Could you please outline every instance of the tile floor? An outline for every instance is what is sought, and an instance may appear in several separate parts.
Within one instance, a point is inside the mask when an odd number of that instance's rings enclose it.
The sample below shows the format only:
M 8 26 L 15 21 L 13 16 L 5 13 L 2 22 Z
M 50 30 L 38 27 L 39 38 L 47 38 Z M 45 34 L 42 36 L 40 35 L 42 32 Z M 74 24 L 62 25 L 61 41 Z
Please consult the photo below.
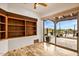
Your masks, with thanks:
M 69 50 L 58 47 L 57 46 L 46 43 L 35 43 L 35 44 L 21 48 L 15 49 L 17 50 L 9 51 L 4 55 L 7 56 L 77 56 L 77 53 Z

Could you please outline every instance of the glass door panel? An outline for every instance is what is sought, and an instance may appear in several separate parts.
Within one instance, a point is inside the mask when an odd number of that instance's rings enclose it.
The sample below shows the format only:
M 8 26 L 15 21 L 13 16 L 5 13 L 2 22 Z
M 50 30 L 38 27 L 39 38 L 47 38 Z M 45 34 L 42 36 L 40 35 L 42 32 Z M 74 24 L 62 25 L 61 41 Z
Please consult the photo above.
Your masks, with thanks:
M 57 40 L 56 38 L 56 44 L 61 46 L 75 50 L 77 50 L 77 21 L 78 20 L 74 19 L 73 20 L 61 21 L 57 23 L 56 27 L 57 27 L 56 32 L 56 36 Z
M 48 36 L 50 40 L 50 41 L 48 42 L 53 43 L 55 44 L 55 40 L 54 33 L 54 22 L 49 20 L 45 20 L 44 23 L 44 41 L 46 41 L 46 37 Z

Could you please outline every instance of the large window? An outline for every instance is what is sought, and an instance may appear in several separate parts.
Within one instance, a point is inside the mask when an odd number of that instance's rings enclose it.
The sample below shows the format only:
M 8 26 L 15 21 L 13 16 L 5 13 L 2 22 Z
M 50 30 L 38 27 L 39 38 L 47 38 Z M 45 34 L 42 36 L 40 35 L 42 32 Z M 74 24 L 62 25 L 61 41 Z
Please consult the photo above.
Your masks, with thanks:
M 54 31 L 54 22 L 49 20 L 45 20 L 44 23 L 44 40 L 46 40 L 46 36 L 49 36 L 50 38 L 50 43 L 51 43 L 64 47 L 75 50 L 77 50 L 77 19 L 75 19 L 71 20 L 61 21 L 56 24 L 56 38 L 55 40 Z
M 46 36 L 49 36 L 50 38 L 50 43 L 55 43 L 54 30 L 54 22 L 49 20 L 45 20 L 44 23 L 44 40 L 46 40 Z
M 77 50 L 77 21 L 78 20 L 74 19 L 73 20 L 61 21 L 57 23 L 57 30 L 55 31 L 57 31 L 56 35 L 57 39 L 56 40 L 56 44 L 59 45 L 72 49 Z

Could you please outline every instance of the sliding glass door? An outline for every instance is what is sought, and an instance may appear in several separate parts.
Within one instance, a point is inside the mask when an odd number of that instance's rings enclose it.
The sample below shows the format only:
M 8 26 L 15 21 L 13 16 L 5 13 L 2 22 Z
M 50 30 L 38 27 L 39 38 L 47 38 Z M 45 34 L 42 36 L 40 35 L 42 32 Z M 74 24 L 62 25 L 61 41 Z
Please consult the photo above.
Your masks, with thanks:
M 63 47 L 77 51 L 77 35 L 78 37 L 77 28 L 77 19 L 71 19 L 73 20 L 60 21 L 57 23 L 56 24 L 56 30 L 55 29 L 55 23 L 53 21 L 47 20 L 44 21 L 44 40 L 45 42 L 47 38 L 47 40 L 50 39 L 49 42 L 50 43 Z M 55 30 L 56 32 L 56 33 L 55 35 Z M 45 37 L 50 37 L 48 38 Z
M 49 20 L 45 20 L 44 23 L 44 41 L 46 41 L 46 37 L 48 37 L 49 37 L 49 41 L 50 39 L 49 43 L 55 43 L 55 39 L 54 32 L 54 22 Z M 47 38 L 47 39 L 48 39 L 48 38 Z
M 78 36 L 77 29 L 77 19 L 71 19 L 73 20 L 62 21 L 58 22 L 56 26 L 57 27 L 56 32 L 56 44 L 70 49 L 77 50 L 77 34 Z

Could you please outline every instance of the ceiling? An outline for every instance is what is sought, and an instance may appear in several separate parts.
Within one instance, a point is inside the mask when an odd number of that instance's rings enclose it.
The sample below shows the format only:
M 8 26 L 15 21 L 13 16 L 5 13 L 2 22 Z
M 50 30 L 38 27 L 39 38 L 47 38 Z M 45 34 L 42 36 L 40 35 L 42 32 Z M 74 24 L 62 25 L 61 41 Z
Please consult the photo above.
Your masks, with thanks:
M 56 13 L 69 9 L 74 7 L 79 6 L 79 3 L 46 3 L 49 5 L 47 7 L 39 6 L 41 5 L 37 6 L 37 9 L 34 9 L 33 7 L 33 3 L 15 3 L 11 5 L 13 5 L 20 6 L 26 9 L 32 10 L 33 11 L 37 13 L 41 16 L 45 16 Z

